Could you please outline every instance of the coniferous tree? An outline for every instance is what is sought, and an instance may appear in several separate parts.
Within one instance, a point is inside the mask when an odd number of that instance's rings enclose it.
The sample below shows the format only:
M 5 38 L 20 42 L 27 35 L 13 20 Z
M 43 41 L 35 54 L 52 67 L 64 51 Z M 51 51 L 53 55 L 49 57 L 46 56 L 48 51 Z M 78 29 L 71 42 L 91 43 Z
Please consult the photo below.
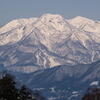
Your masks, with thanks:
M 31 90 L 29 89 L 24 85 L 23 85 L 19 91 L 19 94 L 20 100 L 36 100 L 33 95 Z
M 16 88 L 16 82 L 14 81 L 14 77 L 12 75 L 5 73 L 6 74 L 3 73 L 0 79 L 0 100 L 45 100 L 45 99 L 41 94 L 40 92 L 34 92 L 34 93 L 28 88 L 24 85 L 19 89 Z
M 40 91 L 35 91 L 33 94 L 36 99 L 37 100 L 46 100 L 46 99 L 42 94 Z
M 96 87 L 94 88 L 89 88 L 87 93 L 83 96 L 82 100 L 100 100 L 100 88 Z
M 13 76 L 9 74 L 5 74 L 5 76 L 4 74 L 1 80 L 0 78 L 0 100 L 2 98 L 8 100 L 17 100 L 18 92 L 18 91 L 15 85 L 14 77 Z

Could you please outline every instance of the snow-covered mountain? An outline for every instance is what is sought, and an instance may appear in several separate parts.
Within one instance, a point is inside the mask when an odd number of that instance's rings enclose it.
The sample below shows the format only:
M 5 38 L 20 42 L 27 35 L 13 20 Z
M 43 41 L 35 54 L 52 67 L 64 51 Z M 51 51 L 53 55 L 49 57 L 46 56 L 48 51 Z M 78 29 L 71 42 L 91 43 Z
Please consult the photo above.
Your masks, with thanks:
M 100 21 L 95 21 L 87 18 L 81 17 L 79 16 L 69 20 L 64 18 L 61 15 L 45 14 L 38 18 L 21 19 L 17 19 L 12 21 L 0 28 L 0 70 L 8 70 L 13 74 L 15 75 L 17 80 L 25 84 L 34 90 L 34 88 L 38 89 L 44 92 L 47 97 L 49 97 L 49 100 L 80 100 L 81 97 L 85 89 L 90 85 L 99 84 L 100 80 L 99 78 L 100 76 L 100 25 Z
M 45 14 L 38 18 L 21 19 L 17 19 L 12 21 L 0 28 L 0 63 L 4 65 L 6 67 L 11 70 L 22 71 L 28 72 L 32 72 L 37 70 L 60 65 L 74 65 L 82 63 L 84 64 L 91 63 L 100 59 L 100 23 L 99 21 L 95 21 L 82 17 L 76 17 L 72 19 L 68 20 L 59 15 L 47 14 Z

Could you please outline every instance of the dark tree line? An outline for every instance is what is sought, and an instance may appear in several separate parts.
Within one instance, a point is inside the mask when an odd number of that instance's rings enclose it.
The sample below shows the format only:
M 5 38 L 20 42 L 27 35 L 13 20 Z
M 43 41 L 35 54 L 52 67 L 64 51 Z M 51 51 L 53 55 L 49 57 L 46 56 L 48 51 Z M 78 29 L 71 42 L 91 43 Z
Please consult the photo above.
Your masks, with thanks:
M 2 77 L 0 79 L 0 100 L 45 100 L 45 98 L 38 92 L 34 92 L 32 91 L 24 85 L 19 89 L 16 87 L 16 81 L 15 83 L 14 78 L 12 75 L 5 73 L 7 74 L 2 75 Z
M 100 100 L 100 88 L 99 87 L 95 87 L 93 88 L 89 88 L 87 93 L 83 96 L 82 100 Z

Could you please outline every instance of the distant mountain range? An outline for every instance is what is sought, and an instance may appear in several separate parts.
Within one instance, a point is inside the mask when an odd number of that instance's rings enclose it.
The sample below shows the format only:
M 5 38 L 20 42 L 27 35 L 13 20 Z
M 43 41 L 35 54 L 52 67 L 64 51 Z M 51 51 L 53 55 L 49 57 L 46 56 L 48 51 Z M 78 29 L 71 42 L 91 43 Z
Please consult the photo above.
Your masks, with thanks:
M 41 89 L 42 88 L 48 89 L 47 91 L 53 91 L 53 93 L 49 92 L 45 95 L 48 95 L 49 99 L 50 100 L 61 100 L 66 100 L 66 98 L 69 100 L 79 100 L 74 98 L 76 94 L 77 95 L 76 97 L 81 94 L 83 93 L 79 92 L 86 86 L 88 87 L 91 83 L 92 82 L 99 82 L 100 73 L 100 21 L 96 21 L 86 18 L 79 16 L 69 20 L 64 18 L 61 15 L 45 14 L 38 18 L 21 19 L 17 19 L 12 21 L 0 28 L 0 65 L 2 66 L 1 71 L 3 68 L 10 71 L 14 74 L 16 75 L 16 77 L 24 83 L 31 87 L 32 89 L 37 88 Z M 63 93 L 67 94 L 67 90 L 69 91 L 67 97 L 64 97 L 67 95 L 63 95 L 62 91 L 66 91 Z M 51 93 L 50 95 L 48 94 Z

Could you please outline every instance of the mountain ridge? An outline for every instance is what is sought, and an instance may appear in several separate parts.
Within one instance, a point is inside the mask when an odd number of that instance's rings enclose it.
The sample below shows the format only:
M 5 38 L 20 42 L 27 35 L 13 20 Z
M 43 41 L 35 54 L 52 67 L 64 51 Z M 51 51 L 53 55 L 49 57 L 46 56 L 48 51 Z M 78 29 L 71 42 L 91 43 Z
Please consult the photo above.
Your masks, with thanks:
M 100 60 L 97 61 L 90 64 L 81 64 L 70 66 L 72 65 L 63 65 L 52 68 L 50 68 L 43 70 L 39 70 L 31 73 L 27 73 L 13 72 L 11 71 L 9 72 L 16 76 L 16 80 L 23 84 L 23 83 L 33 90 L 38 90 L 44 93 L 48 100 L 67 100 L 65 99 L 74 100 L 81 100 L 81 99 L 83 95 L 85 91 L 86 93 L 87 88 L 94 86 L 99 86 L 100 84 L 100 78 L 99 80 L 100 75 L 99 70 L 100 72 Z M 55 99 L 50 99 L 51 97 Z M 74 93 L 75 91 L 75 95 Z

